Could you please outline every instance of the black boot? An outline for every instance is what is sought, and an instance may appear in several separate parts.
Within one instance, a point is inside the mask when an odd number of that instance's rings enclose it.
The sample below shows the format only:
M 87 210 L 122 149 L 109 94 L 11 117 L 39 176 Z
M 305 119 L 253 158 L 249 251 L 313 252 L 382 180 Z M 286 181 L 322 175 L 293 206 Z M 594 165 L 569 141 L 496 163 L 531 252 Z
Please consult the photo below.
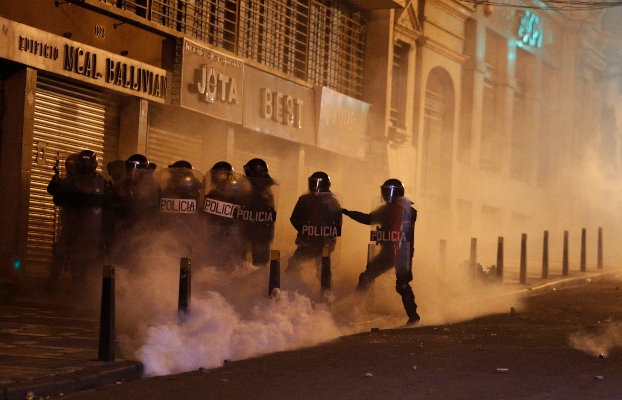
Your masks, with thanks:
M 415 297 L 412 289 L 409 284 L 404 284 L 396 286 L 396 290 L 401 296 L 403 305 L 407 314 L 409 318 L 406 324 L 408 326 L 416 324 L 420 321 L 420 317 L 417 312 L 417 306 L 415 302 Z

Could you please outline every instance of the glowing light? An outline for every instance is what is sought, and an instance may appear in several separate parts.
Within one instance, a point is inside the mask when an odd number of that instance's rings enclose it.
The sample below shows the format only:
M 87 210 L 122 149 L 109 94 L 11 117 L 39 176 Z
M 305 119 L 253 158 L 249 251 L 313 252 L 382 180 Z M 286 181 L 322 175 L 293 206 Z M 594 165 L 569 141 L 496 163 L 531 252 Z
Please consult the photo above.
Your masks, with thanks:
M 13 268 L 18 271 L 20 271 L 22 266 L 21 260 L 17 257 L 14 257 L 13 262 Z

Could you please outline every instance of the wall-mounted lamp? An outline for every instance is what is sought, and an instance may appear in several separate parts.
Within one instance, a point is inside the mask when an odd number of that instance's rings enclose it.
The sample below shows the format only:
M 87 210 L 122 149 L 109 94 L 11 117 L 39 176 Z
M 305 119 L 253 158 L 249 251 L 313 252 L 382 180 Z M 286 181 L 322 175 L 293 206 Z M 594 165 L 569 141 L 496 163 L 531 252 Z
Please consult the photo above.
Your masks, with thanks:
M 126 22 L 121 22 L 113 24 L 113 28 L 116 29 L 120 26 L 126 24 Z
M 125 50 L 123 50 L 119 53 L 123 56 L 127 56 L 129 53 L 129 51 Z
M 66 38 L 71 39 L 72 37 L 72 33 L 70 32 L 64 32 L 62 36 Z

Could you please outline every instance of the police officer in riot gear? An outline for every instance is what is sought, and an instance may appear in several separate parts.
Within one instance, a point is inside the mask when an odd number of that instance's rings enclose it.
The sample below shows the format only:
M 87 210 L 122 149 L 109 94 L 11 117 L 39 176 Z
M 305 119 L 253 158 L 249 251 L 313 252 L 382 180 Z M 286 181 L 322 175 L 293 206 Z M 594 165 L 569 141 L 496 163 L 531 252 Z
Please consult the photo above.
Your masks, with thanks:
M 103 208 L 107 205 L 108 199 L 107 185 L 105 179 L 96 171 L 98 164 L 97 154 L 90 150 L 82 150 L 77 156 L 75 163 L 75 173 L 62 180 L 59 189 L 55 192 L 53 200 L 55 204 L 63 209 L 68 215 L 64 222 L 62 239 L 66 241 L 72 279 L 76 284 L 84 284 L 88 276 L 93 274 L 93 269 L 103 254 L 102 229 L 102 218 Z
M 141 234 L 149 233 L 156 229 L 159 201 L 159 189 L 153 175 L 155 164 L 151 164 L 143 154 L 134 154 L 125 160 L 125 176 L 113 189 L 113 207 L 115 223 L 113 248 L 118 261 L 122 262 L 136 250 L 136 244 L 132 243 L 134 239 L 138 240 Z
M 63 230 L 64 226 L 68 225 L 69 210 L 63 206 L 58 209 L 58 217 L 60 228 L 61 228 L 57 239 L 53 245 L 52 254 L 52 258 L 50 268 L 50 273 L 45 283 L 46 290 L 54 290 L 58 279 L 62 270 L 68 267 L 68 257 L 70 236 L 69 233 L 69 228 Z M 54 196 L 60 187 L 62 180 L 75 174 L 76 170 L 75 166 L 78 154 L 74 153 L 67 155 L 64 163 L 65 175 L 62 179 L 57 166 L 53 167 L 55 172 L 47 187 L 47 193 Z M 59 160 L 57 156 L 57 165 Z
M 244 221 L 244 237 L 250 244 L 253 265 L 258 266 L 266 266 L 270 260 L 270 246 L 274 237 L 274 225 L 276 214 L 275 196 L 274 191 L 277 184 L 270 176 L 268 172 L 268 166 L 266 162 L 259 158 L 253 158 L 244 165 L 245 176 L 249 179 L 251 186 L 250 192 L 244 203 L 244 209 L 250 212 L 251 219 Z
M 330 190 L 331 183 L 329 175 L 322 171 L 316 171 L 308 179 L 309 192 L 299 197 L 290 218 L 291 223 L 298 232 L 296 239 L 297 248 L 294 253 L 288 260 L 288 264 L 285 273 L 300 273 L 303 263 L 311 260 L 315 261 L 316 267 L 320 266 L 323 249 L 327 248 L 331 253 L 335 248 L 337 238 L 341 233 L 341 224 L 342 220 L 340 203 Z
M 246 257 L 246 249 L 242 221 L 237 219 L 237 211 L 244 205 L 244 199 L 250 191 L 250 185 L 246 177 L 236 173 L 230 163 L 223 160 L 214 164 L 211 170 L 206 173 L 205 180 L 205 189 L 206 193 L 203 209 L 205 217 L 205 259 L 208 265 L 220 268 L 232 269 L 243 264 Z
M 125 161 L 125 177 L 120 183 L 114 195 L 114 199 L 115 215 L 119 224 L 123 229 L 127 229 L 139 224 L 148 224 L 152 223 L 157 211 L 158 203 L 158 188 L 153 176 L 154 164 L 150 163 L 144 155 L 140 154 L 134 154 Z
M 178 245 L 185 247 L 183 255 L 188 256 L 192 254 L 192 249 L 199 241 L 201 235 L 202 223 L 199 217 L 198 210 L 203 189 L 203 178 L 202 174 L 194 170 L 190 162 L 183 160 L 179 160 L 170 165 L 165 169 L 160 170 L 156 175 L 157 180 L 160 191 L 160 201 L 159 208 L 161 225 L 171 236 Z
M 390 269 L 395 267 L 396 277 L 396 290 L 401 296 L 403 305 L 408 316 L 408 325 L 417 323 L 420 319 L 415 301 L 415 296 L 409 283 L 412 281 L 412 258 L 414 251 L 414 229 L 417 213 L 408 199 L 404 197 L 404 185 L 397 179 L 389 179 L 382 184 L 381 189 L 382 199 L 384 203 L 369 214 L 343 209 L 342 213 L 362 224 L 377 225 L 376 230 L 371 232 L 371 239 L 379 248 L 379 252 L 369 259 L 365 271 L 360 274 L 356 290 L 363 293 L 369 288 L 376 278 Z

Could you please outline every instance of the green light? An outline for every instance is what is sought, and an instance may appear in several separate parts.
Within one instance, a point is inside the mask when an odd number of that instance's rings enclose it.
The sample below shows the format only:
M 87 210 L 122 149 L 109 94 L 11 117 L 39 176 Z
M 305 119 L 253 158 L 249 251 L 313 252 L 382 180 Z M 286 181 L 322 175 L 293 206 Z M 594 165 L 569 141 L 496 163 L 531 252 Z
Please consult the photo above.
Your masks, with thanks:
M 19 271 L 20 269 L 21 271 L 21 266 L 22 266 L 20 258 L 14 257 L 13 264 L 14 269 Z

